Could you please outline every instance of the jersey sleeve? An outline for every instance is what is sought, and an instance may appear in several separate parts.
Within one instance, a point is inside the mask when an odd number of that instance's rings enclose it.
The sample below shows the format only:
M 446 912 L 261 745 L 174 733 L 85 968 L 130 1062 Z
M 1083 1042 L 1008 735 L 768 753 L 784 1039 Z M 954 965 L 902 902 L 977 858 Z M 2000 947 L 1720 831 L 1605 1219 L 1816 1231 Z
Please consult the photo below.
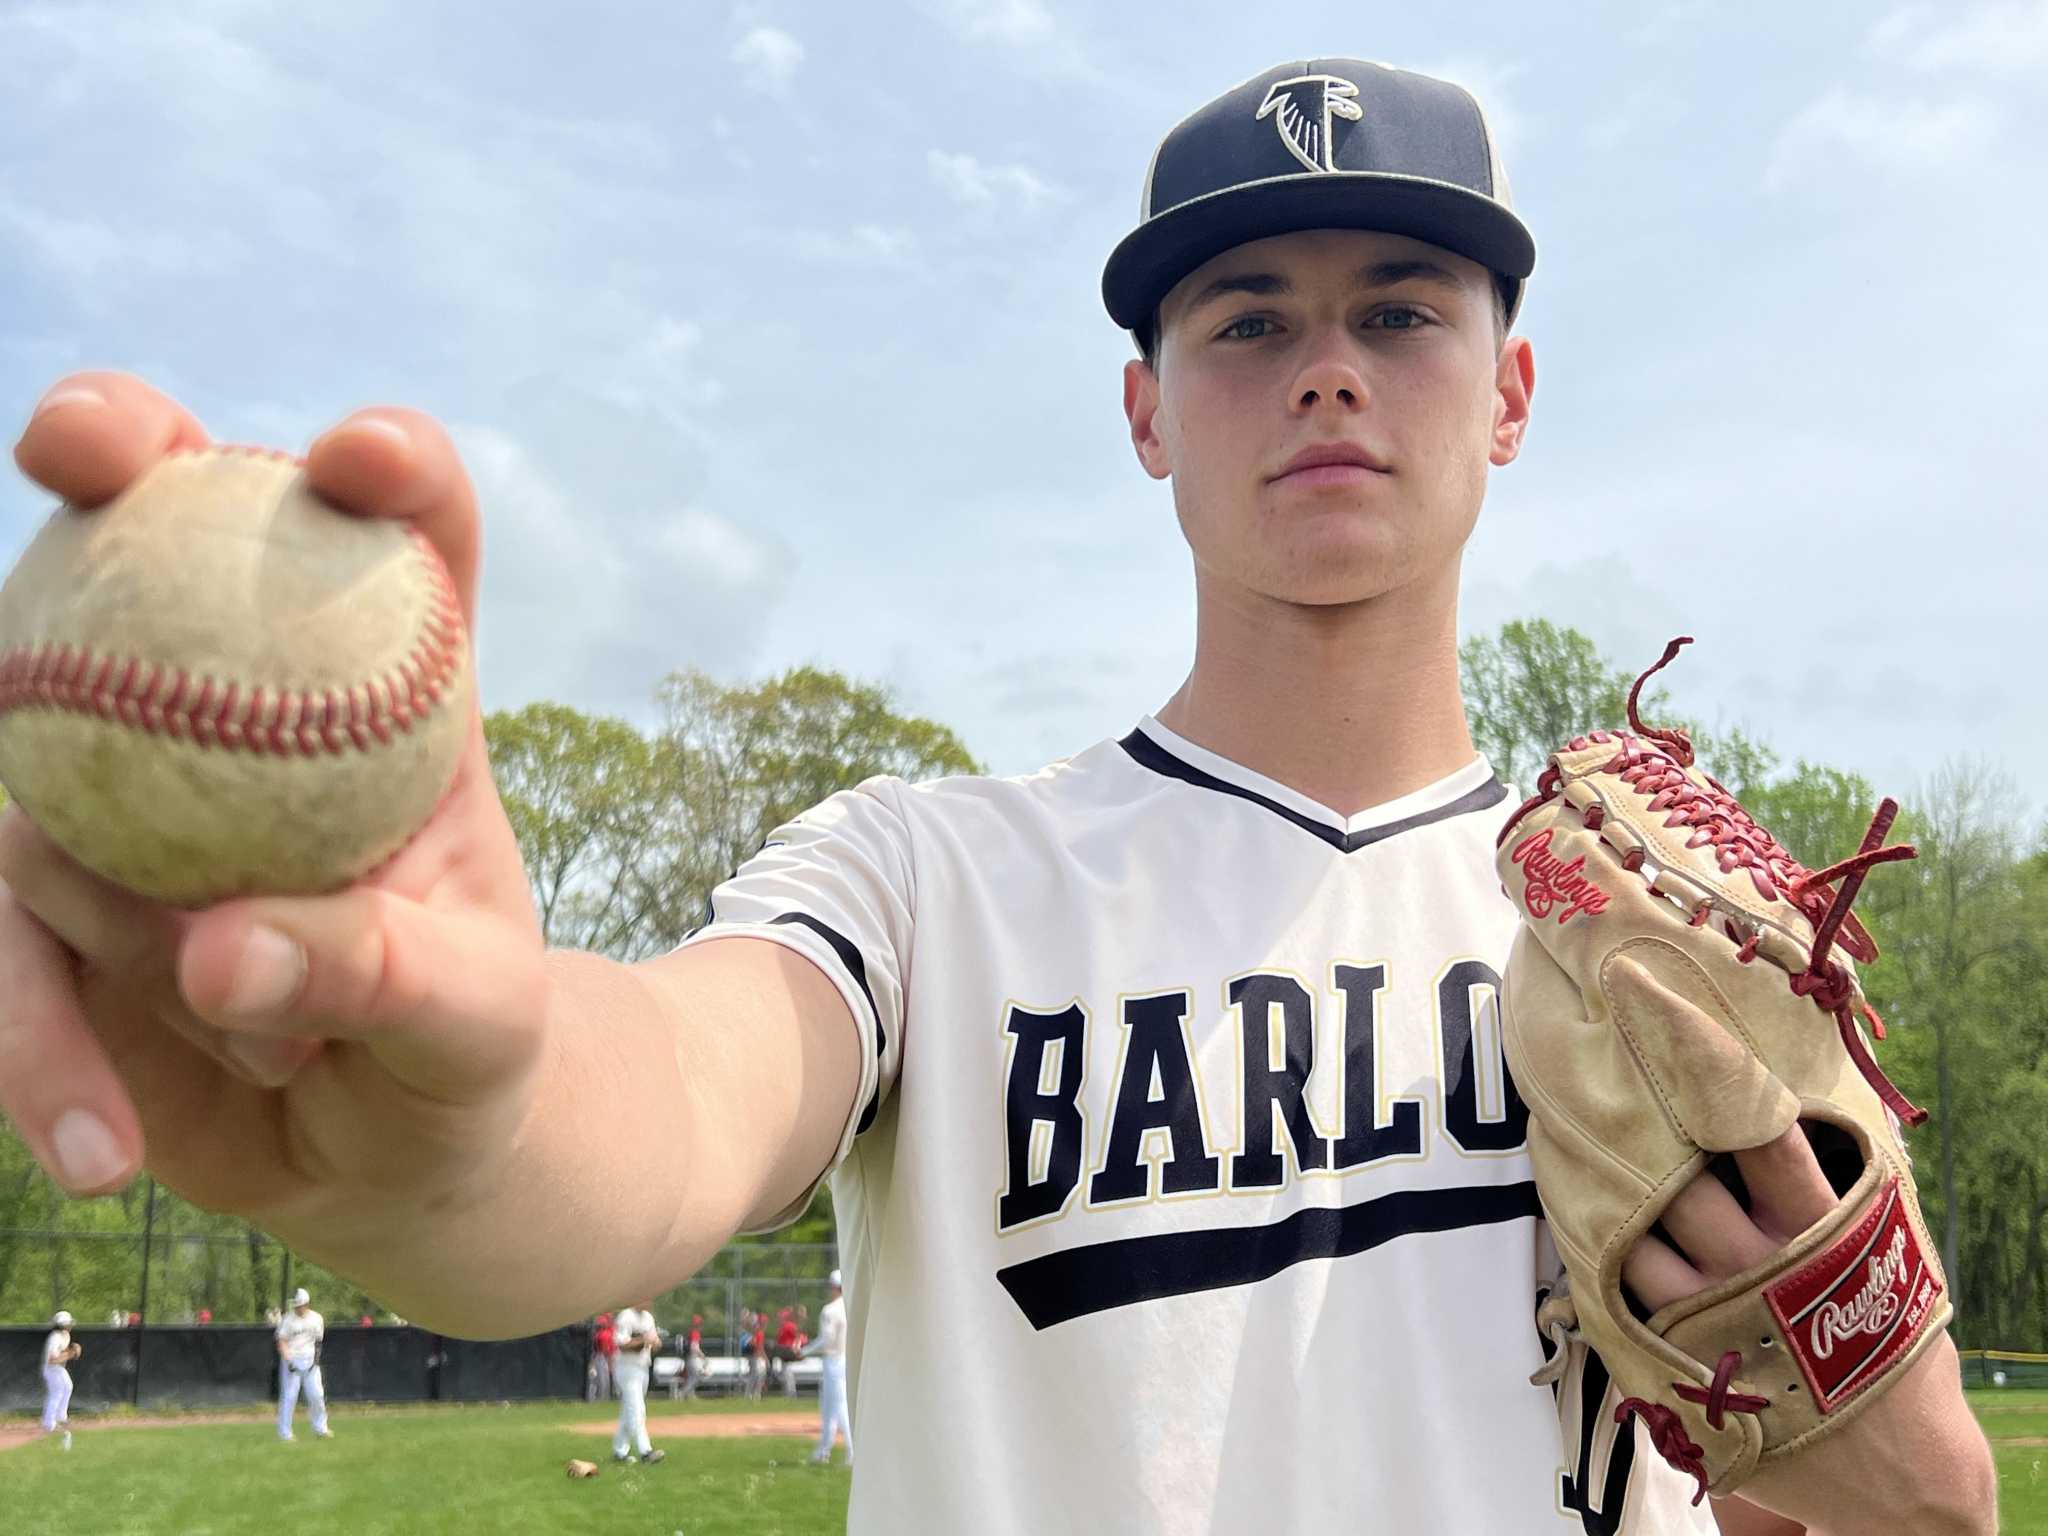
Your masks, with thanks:
M 678 948 L 744 935 L 784 945 L 811 960 L 836 985 L 856 1025 L 860 1055 L 860 1083 L 833 1158 L 798 1199 L 757 1231 L 772 1231 L 802 1216 L 818 1186 L 846 1156 L 857 1136 L 872 1124 L 901 1067 L 905 990 L 914 906 L 913 868 L 901 779 L 878 777 L 834 795 L 776 830 L 762 849 L 713 892 L 708 922 Z

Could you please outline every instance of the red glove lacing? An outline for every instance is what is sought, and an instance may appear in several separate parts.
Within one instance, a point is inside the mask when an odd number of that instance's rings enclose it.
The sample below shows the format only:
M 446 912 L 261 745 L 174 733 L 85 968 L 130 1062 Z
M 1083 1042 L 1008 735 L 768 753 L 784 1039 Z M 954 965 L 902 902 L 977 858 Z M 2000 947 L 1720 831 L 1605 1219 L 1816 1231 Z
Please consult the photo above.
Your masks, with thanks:
M 1624 1425 L 1632 1415 L 1642 1415 L 1649 1429 L 1653 1447 L 1673 1467 L 1698 1479 L 1698 1488 L 1691 1502 L 1696 1506 L 1708 1491 L 1702 1448 L 1690 1439 L 1676 1410 L 1664 1405 L 1630 1397 L 1617 1405 L 1616 1422 Z M 1762 1396 L 1730 1392 L 1729 1386 L 1742 1361 L 1741 1352 L 1730 1350 L 1721 1355 L 1710 1387 L 1702 1388 L 1689 1383 L 1672 1383 L 1674 1391 L 1681 1399 L 1706 1406 L 1710 1428 L 1720 1430 L 1728 1410 L 1757 1414 L 1770 1406 L 1770 1400 Z
M 1714 846 L 1722 874 L 1743 868 L 1764 900 L 1783 898 L 1798 908 L 1815 930 L 1807 969 L 1788 978 L 1794 995 L 1812 997 L 1818 1007 L 1835 1018 L 1845 1048 L 1864 1079 L 1902 1122 L 1916 1126 L 1928 1118 L 1891 1083 L 1867 1050 L 1856 1022 L 1857 1007 L 1880 1041 L 1886 1036 L 1882 1019 L 1867 1002 L 1854 1006 L 1855 991 L 1848 973 L 1828 956 L 1835 945 L 1863 964 L 1877 959 L 1877 944 L 1849 910 L 1871 866 L 1917 857 L 1912 845 L 1880 846 L 1899 812 L 1896 800 L 1883 799 L 1856 854 L 1817 872 L 1807 870 L 1741 807 L 1728 791 L 1708 775 L 1706 790 L 1683 771 L 1695 761 L 1690 741 L 1684 730 L 1645 727 L 1636 710 L 1645 681 L 1670 662 L 1691 637 L 1670 641 L 1660 661 L 1637 679 L 1628 696 L 1628 720 L 1639 736 L 1596 731 L 1570 741 L 1563 750 L 1575 752 L 1593 744 L 1617 743 L 1617 754 L 1597 771 L 1617 775 L 1648 800 L 1648 811 L 1667 811 L 1666 827 L 1693 827 L 1687 848 Z M 1537 781 L 1537 793 L 1511 816 L 1496 842 L 1498 847 L 1524 814 L 1559 795 L 1562 777 L 1554 760 Z M 1745 965 L 1755 958 L 1760 929 L 1740 943 L 1736 958 Z M 1692 926 L 1704 926 L 1714 907 L 1709 898 L 1693 910 Z M 1596 831 L 1605 817 L 1597 804 L 1584 809 L 1585 826 Z M 1621 859 L 1624 868 L 1638 870 L 1645 854 L 1637 847 Z

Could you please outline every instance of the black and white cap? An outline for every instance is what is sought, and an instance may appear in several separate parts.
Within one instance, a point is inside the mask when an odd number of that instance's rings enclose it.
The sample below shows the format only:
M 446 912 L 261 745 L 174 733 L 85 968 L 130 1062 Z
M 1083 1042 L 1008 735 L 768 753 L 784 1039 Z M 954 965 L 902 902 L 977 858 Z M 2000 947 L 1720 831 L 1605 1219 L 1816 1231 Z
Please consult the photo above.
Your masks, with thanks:
M 1103 276 L 1104 303 L 1119 327 L 1147 332 L 1159 302 L 1189 272 L 1228 249 L 1254 240 L 1305 229 L 1352 228 L 1407 235 L 1464 256 L 1494 271 L 1512 320 L 1534 263 L 1534 239 L 1514 211 L 1493 133 L 1477 100 L 1462 87 L 1432 77 L 1358 59 L 1315 59 L 1278 65 L 1229 91 L 1178 124 L 1159 145 L 1146 179 L 1139 226 L 1112 253 Z
M 291 1306 L 307 1305 L 311 1302 L 308 1292 L 302 1287 L 294 1291 L 291 1297 Z

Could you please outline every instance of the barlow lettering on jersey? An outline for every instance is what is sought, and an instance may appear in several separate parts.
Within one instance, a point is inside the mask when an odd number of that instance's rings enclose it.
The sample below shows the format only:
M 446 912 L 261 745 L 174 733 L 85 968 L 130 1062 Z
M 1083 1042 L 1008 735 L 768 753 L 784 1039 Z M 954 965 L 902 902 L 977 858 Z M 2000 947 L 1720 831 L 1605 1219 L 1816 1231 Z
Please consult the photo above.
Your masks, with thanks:
M 1310 1529 L 1367 1519 L 1386 1528 L 1632 1536 L 1713 1530 L 1686 1481 L 1613 1425 L 1561 1445 L 1558 1402 L 1526 1379 L 1543 1361 L 1533 1309 L 1556 1270 L 1526 1157 L 1527 1112 L 1504 1067 L 1497 1010 L 1498 974 L 1518 921 L 1492 869 L 1492 840 L 1514 799 L 1481 760 L 1409 796 L 1345 818 L 1146 719 L 1131 735 L 1018 779 L 873 780 L 795 819 L 713 897 L 713 921 L 688 943 L 746 934 L 798 950 L 834 981 L 855 1021 L 863 1067 L 831 1177 L 847 1280 L 849 1389 L 863 1444 L 849 1530 L 973 1529 L 991 1536 L 1051 1530 Z M 956 1368 L 969 1339 L 979 1368 Z

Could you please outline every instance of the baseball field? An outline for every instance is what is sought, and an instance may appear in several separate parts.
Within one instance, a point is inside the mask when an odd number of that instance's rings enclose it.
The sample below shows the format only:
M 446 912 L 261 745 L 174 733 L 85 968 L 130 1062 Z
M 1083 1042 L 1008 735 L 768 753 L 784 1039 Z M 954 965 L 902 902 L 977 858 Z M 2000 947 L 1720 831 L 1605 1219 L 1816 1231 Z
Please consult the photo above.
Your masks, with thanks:
M 842 1530 L 850 1476 L 840 1451 L 830 1469 L 807 1465 L 816 1425 L 813 1403 L 781 1404 L 766 1402 L 649 1403 L 650 1433 L 668 1459 L 653 1466 L 612 1464 L 605 1407 L 561 1402 L 490 1407 L 335 1408 L 333 1440 L 315 1441 L 303 1426 L 292 1444 L 276 1441 L 271 1416 L 249 1413 L 176 1422 L 145 1418 L 76 1421 L 72 1450 L 35 1435 L 32 1421 L 0 1421 L 0 1527 L 11 1536 L 165 1536 L 272 1536 L 279 1530 L 348 1532 L 352 1536 L 489 1532 L 496 1536 L 530 1536 L 569 1531 L 606 1536 L 789 1536 Z M 1970 1398 L 1997 1452 L 2004 1536 L 2048 1536 L 2048 1390 L 1973 1390 Z M 572 1456 L 601 1464 L 596 1480 L 570 1480 L 563 1469 Z

